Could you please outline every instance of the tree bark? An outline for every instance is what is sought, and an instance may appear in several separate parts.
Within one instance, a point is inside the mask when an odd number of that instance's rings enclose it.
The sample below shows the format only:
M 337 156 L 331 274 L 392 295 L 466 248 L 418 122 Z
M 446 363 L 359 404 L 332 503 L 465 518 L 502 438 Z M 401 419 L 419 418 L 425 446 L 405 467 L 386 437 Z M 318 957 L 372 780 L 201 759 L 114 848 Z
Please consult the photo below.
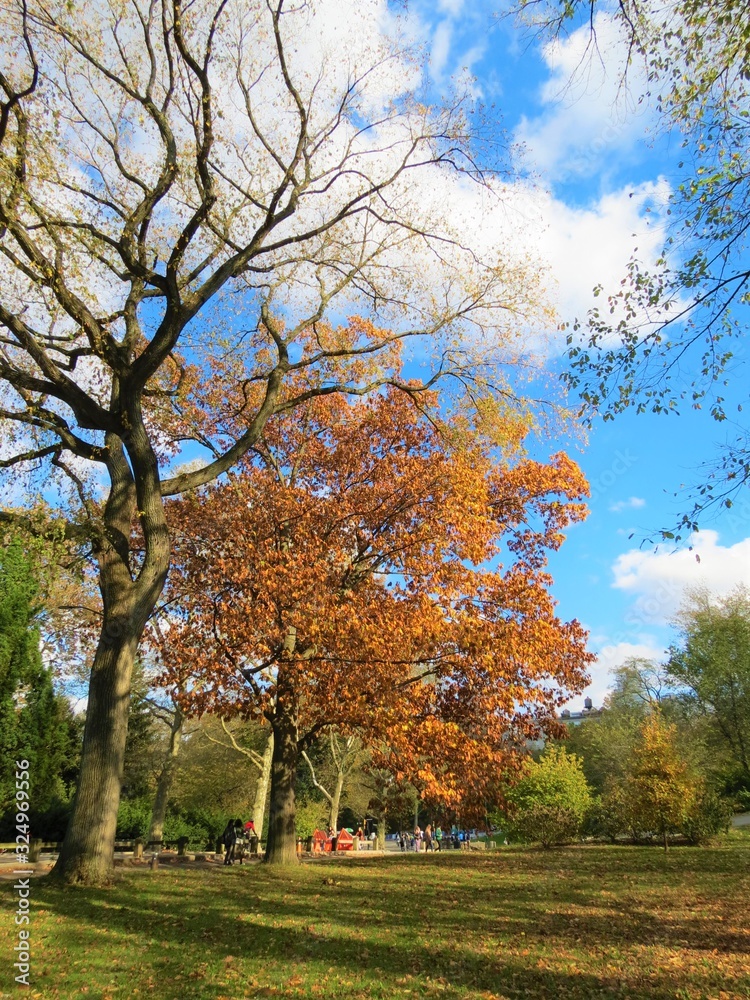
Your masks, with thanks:
M 252 817 L 258 839 L 262 837 L 266 801 L 271 775 L 272 760 L 274 747 L 274 737 L 273 730 L 269 736 L 263 756 L 263 766 L 258 777 L 252 813 Z
M 70 884 L 108 884 L 112 876 L 115 839 L 122 778 L 130 699 L 130 683 L 138 639 L 134 636 L 124 636 L 109 644 L 100 640 L 91 674 L 79 779 L 71 818 L 52 876 Z
M 377 820 L 377 847 L 380 851 L 385 850 L 386 832 L 387 827 L 386 824 L 386 814 L 382 813 Z
M 277 699 L 272 724 L 274 740 L 271 770 L 271 789 L 268 836 L 265 860 L 268 864 L 288 866 L 297 864 L 295 819 L 296 812 L 295 786 L 299 754 L 297 713 L 295 692 L 285 675 L 283 664 L 280 664 L 277 680 Z
M 341 795 L 344 783 L 344 774 L 343 770 L 340 766 L 337 772 L 335 788 L 330 800 L 330 828 L 338 831 L 338 819 Z
M 159 775 L 156 789 L 148 838 L 150 842 L 161 841 L 163 836 L 163 831 L 169 794 L 174 778 L 176 760 L 181 746 L 184 718 L 181 711 L 178 706 L 175 710 L 175 717 L 170 729 L 170 740 L 167 755 Z
M 163 588 L 169 566 L 170 542 L 162 502 L 156 456 L 149 443 L 137 399 L 132 406 L 131 432 L 128 437 L 128 458 L 121 437 L 109 432 L 106 436 L 107 465 L 111 486 L 96 547 L 103 612 L 102 628 L 91 672 L 80 771 L 72 814 L 52 877 L 68 884 L 100 885 L 110 883 L 114 865 L 114 850 L 129 713 L 132 670 L 140 638 Z M 140 522 L 145 544 L 145 556 L 135 579 L 132 571 L 131 532 L 136 519 Z M 119 394 L 119 387 L 113 386 L 113 398 Z

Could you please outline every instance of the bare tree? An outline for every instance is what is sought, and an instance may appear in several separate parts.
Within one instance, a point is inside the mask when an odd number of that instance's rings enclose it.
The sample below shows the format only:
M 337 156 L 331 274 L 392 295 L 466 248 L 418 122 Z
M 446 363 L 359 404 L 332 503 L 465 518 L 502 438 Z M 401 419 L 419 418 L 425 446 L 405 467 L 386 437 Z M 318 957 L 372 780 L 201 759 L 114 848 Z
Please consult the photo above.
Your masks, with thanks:
M 0 512 L 3 521 L 32 527 L 17 487 L 22 473 L 33 495 L 40 491 L 62 533 L 89 551 L 97 566 L 104 616 L 90 676 L 84 747 L 75 807 L 54 874 L 68 882 L 98 883 L 110 878 L 134 656 L 142 633 L 162 590 L 170 562 L 170 538 L 162 500 L 216 479 L 254 445 L 269 417 L 318 393 L 366 393 L 390 382 L 412 394 L 447 378 L 468 401 L 515 403 L 497 363 L 520 355 L 510 344 L 536 288 L 515 256 L 473 245 L 450 220 L 451 206 L 474 180 L 490 199 L 495 189 L 474 163 L 464 100 L 433 108 L 419 92 L 418 66 L 396 30 L 378 35 L 374 19 L 344 41 L 333 33 L 324 0 L 287 7 L 284 0 L 248 5 L 237 0 L 125 0 L 88 4 L 85 18 L 69 0 L 7 0 L 0 11 L 0 413 L 4 428 L 0 467 L 12 476 L 14 505 Z M 426 340 L 425 361 L 413 380 L 400 383 L 389 370 L 389 361 L 408 337 Z M 371 314 L 377 321 L 329 325 L 322 321 L 334 310 Z M 197 467 L 173 473 L 170 462 L 201 452 Z
M 274 745 L 274 737 L 272 729 L 268 734 L 262 753 L 255 749 L 239 742 L 234 732 L 229 729 L 226 720 L 222 719 L 221 726 L 226 738 L 222 739 L 212 736 L 206 728 L 203 733 L 204 737 L 212 743 L 231 749 L 248 760 L 258 772 L 252 811 L 252 819 L 258 839 L 262 836 L 265 814 L 265 810 L 271 776 L 271 767 Z
M 185 727 L 185 716 L 177 703 L 165 704 L 153 698 L 147 698 L 153 717 L 168 728 L 168 736 L 164 756 L 158 767 L 156 785 L 148 838 L 148 842 L 158 842 L 162 840 L 169 795 L 173 784 L 178 757 L 185 737 L 190 737 L 191 731 Z
M 355 769 L 360 767 L 369 755 L 368 751 L 364 748 L 360 739 L 356 735 L 340 736 L 332 728 L 329 732 L 330 768 L 333 780 L 330 789 L 325 787 L 316 773 L 314 765 L 306 751 L 302 750 L 302 755 L 308 766 L 314 787 L 319 790 L 329 804 L 329 829 L 338 830 L 338 819 L 342 793 L 347 779 Z

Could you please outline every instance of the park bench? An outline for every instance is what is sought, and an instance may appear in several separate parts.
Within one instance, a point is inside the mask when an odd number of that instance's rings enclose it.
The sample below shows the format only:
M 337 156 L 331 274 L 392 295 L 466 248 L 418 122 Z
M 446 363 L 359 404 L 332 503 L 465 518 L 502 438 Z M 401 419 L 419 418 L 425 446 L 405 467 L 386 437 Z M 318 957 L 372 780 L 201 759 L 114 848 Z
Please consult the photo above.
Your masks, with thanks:
M 188 837 L 147 841 L 140 838 L 115 841 L 114 851 L 119 854 L 132 852 L 135 859 L 143 858 L 144 850 L 155 857 L 163 850 L 176 850 L 178 857 L 185 857 L 188 853 Z M 44 841 L 39 838 L 30 838 L 28 858 L 30 863 L 36 863 L 42 851 L 59 854 L 61 847 L 61 842 Z M 262 845 L 256 838 L 242 838 L 236 844 L 236 857 L 242 862 L 248 854 L 257 854 Z M 15 842 L 0 843 L 0 857 L 4 854 L 15 854 L 17 847 Z M 220 851 L 208 851 L 204 853 L 223 853 L 223 843 Z M 253 839 L 257 842 L 252 844 Z
M 180 842 L 183 838 L 177 840 L 155 841 L 140 841 L 136 838 L 135 840 L 126 840 L 116 841 L 114 845 L 115 851 L 129 851 L 133 850 L 136 844 L 140 842 L 149 848 L 156 847 L 165 847 L 170 850 L 173 847 L 179 848 Z M 39 840 L 37 843 L 41 846 L 41 850 L 59 853 L 61 846 L 61 842 L 55 842 Z M 0 853 L 12 853 L 16 851 L 17 844 L 8 842 L 9 843 L 0 843 Z M 31 838 L 30 843 L 35 843 L 35 838 Z
M 61 842 L 46 842 L 39 838 L 31 838 L 29 842 L 29 851 L 27 856 L 29 861 L 35 863 L 39 858 L 39 854 L 43 851 L 47 852 L 60 853 Z M 5 843 L 0 843 L 0 855 L 7 853 L 11 853 L 15 854 L 18 846 L 15 842 L 9 842 Z

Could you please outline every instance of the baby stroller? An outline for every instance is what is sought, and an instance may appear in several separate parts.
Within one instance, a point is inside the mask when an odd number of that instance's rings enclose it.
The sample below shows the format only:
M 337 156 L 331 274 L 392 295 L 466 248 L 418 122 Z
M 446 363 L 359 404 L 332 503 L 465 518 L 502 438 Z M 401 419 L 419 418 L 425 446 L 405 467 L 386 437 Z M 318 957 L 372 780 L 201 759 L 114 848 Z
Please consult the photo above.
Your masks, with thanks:
M 235 856 L 241 865 L 243 864 L 244 858 L 249 852 L 249 840 L 245 835 L 244 830 L 240 828 L 236 828 L 237 833 L 235 845 Z

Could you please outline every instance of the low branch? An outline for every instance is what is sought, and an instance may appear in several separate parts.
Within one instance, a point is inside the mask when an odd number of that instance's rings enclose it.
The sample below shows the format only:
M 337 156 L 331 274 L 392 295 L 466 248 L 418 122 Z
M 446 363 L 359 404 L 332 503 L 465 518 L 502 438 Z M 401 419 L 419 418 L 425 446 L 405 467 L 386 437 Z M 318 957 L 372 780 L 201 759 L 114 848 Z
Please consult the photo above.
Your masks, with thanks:
M 315 773 L 314 767 L 306 751 L 302 749 L 302 756 L 307 763 L 309 768 L 314 787 L 320 791 L 332 806 L 333 801 L 333 797 L 318 780 Z
M 230 740 L 230 744 L 225 742 L 212 736 L 208 733 L 204 731 L 203 735 L 211 742 L 227 749 L 233 749 L 247 758 L 262 772 L 264 765 L 263 757 L 255 751 L 249 748 L 241 746 L 227 727 L 226 722 L 223 718 L 221 724 L 223 730 Z

